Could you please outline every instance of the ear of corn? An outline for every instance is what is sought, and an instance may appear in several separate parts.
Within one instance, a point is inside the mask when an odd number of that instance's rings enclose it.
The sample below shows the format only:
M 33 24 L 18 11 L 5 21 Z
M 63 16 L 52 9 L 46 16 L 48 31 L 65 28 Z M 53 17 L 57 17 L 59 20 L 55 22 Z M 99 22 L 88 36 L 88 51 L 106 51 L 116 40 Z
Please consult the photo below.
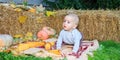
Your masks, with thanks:
M 45 42 L 43 41 L 41 42 L 28 42 L 19 44 L 17 48 L 16 49 L 18 52 L 23 51 L 27 49 L 36 47 L 40 47 L 45 45 Z
M 49 50 L 48 52 L 58 55 L 61 55 L 61 52 L 58 50 Z

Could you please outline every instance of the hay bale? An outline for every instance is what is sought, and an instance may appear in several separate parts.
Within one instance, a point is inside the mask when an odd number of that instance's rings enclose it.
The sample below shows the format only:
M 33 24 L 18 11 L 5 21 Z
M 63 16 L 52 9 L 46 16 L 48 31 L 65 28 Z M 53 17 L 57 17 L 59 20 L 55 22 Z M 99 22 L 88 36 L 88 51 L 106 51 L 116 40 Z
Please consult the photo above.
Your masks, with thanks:
M 8 34 L 12 35 L 19 34 L 24 34 L 29 31 L 30 32 L 34 33 L 35 34 L 44 26 L 48 26 L 54 28 L 57 32 L 58 35 L 59 33 L 62 28 L 62 23 L 65 15 L 71 13 L 75 13 L 79 16 L 80 20 L 78 28 L 83 34 L 84 35 L 84 39 L 90 40 L 97 39 L 100 41 L 105 40 L 113 40 L 120 41 L 120 15 L 117 13 L 120 13 L 119 11 L 114 12 L 116 11 L 106 10 L 62 10 L 54 11 L 57 13 L 54 15 L 49 17 L 45 16 L 44 12 L 42 12 L 39 14 L 31 13 L 26 11 L 18 12 L 17 12 L 12 9 L 1 6 L 0 7 L 0 33 L 3 34 Z M 19 21 L 19 17 L 21 16 L 26 16 L 27 18 L 25 22 L 24 23 L 20 23 Z

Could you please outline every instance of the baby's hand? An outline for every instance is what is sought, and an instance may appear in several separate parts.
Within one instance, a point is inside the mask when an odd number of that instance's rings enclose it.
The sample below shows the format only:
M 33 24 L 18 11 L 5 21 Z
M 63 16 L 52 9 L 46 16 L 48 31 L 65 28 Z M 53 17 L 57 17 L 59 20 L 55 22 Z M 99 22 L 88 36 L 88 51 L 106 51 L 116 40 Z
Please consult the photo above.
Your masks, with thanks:
M 62 51 L 60 48 L 60 52 L 62 57 L 66 57 L 66 56 Z
M 77 57 L 75 58 L 79 58 L 80 55 L 79 54 L 74 52 L 71 52 L 67 55 L 71 55 Z
M 71 55 L 76 56 L 77 54 L 73 52 L 71 52 L 67 55 Z

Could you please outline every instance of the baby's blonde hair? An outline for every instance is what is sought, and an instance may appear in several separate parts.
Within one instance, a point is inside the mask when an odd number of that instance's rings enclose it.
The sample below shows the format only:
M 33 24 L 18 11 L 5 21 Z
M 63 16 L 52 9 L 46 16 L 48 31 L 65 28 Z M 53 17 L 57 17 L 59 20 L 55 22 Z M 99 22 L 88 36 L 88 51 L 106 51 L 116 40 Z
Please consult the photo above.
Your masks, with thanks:
M 78 15 L 74 14 L 69 14 L 65 16 L 67 17 L 71 17 L 74 21 L 77 26 L 79 22 L 79 19 Z

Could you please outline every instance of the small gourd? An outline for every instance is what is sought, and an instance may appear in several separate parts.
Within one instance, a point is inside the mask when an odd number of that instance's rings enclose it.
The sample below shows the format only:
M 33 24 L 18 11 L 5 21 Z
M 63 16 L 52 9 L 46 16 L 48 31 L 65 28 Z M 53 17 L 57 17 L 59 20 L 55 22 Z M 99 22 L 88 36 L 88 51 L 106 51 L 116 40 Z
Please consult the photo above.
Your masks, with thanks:
M 48 35 L 45 31 L 39 31 L 37 35 L 38 39 L 44 40 L 48 39 L 49 36 Z
M 54 35 L 55 35 L 56 31 L 55 33 L 55 30 L 50 27 L 43 27 L 42 30 L 40 30 L 37 34 L 38 39 L 40 39 L 45 40 L 49 38 L 49 36 Z
M 45 50 L 51 50 L 52 48 L 52 47 L 51 43 L 47 42 L 45 45 Z
M 56 31 L 52 28 L 50 27 L 43 27 L 42 31 L 43 30 L 46 31 L 48 35 L 55 35 Z
M 0 47 L 9 47 L 13 42 L 13 37 L 11 35 L 5 34 L 0 34 Z
M 45 46 L 45 50 L 51 50 L 52 48 L 55 44 L 55 42 L 46 42 Z

